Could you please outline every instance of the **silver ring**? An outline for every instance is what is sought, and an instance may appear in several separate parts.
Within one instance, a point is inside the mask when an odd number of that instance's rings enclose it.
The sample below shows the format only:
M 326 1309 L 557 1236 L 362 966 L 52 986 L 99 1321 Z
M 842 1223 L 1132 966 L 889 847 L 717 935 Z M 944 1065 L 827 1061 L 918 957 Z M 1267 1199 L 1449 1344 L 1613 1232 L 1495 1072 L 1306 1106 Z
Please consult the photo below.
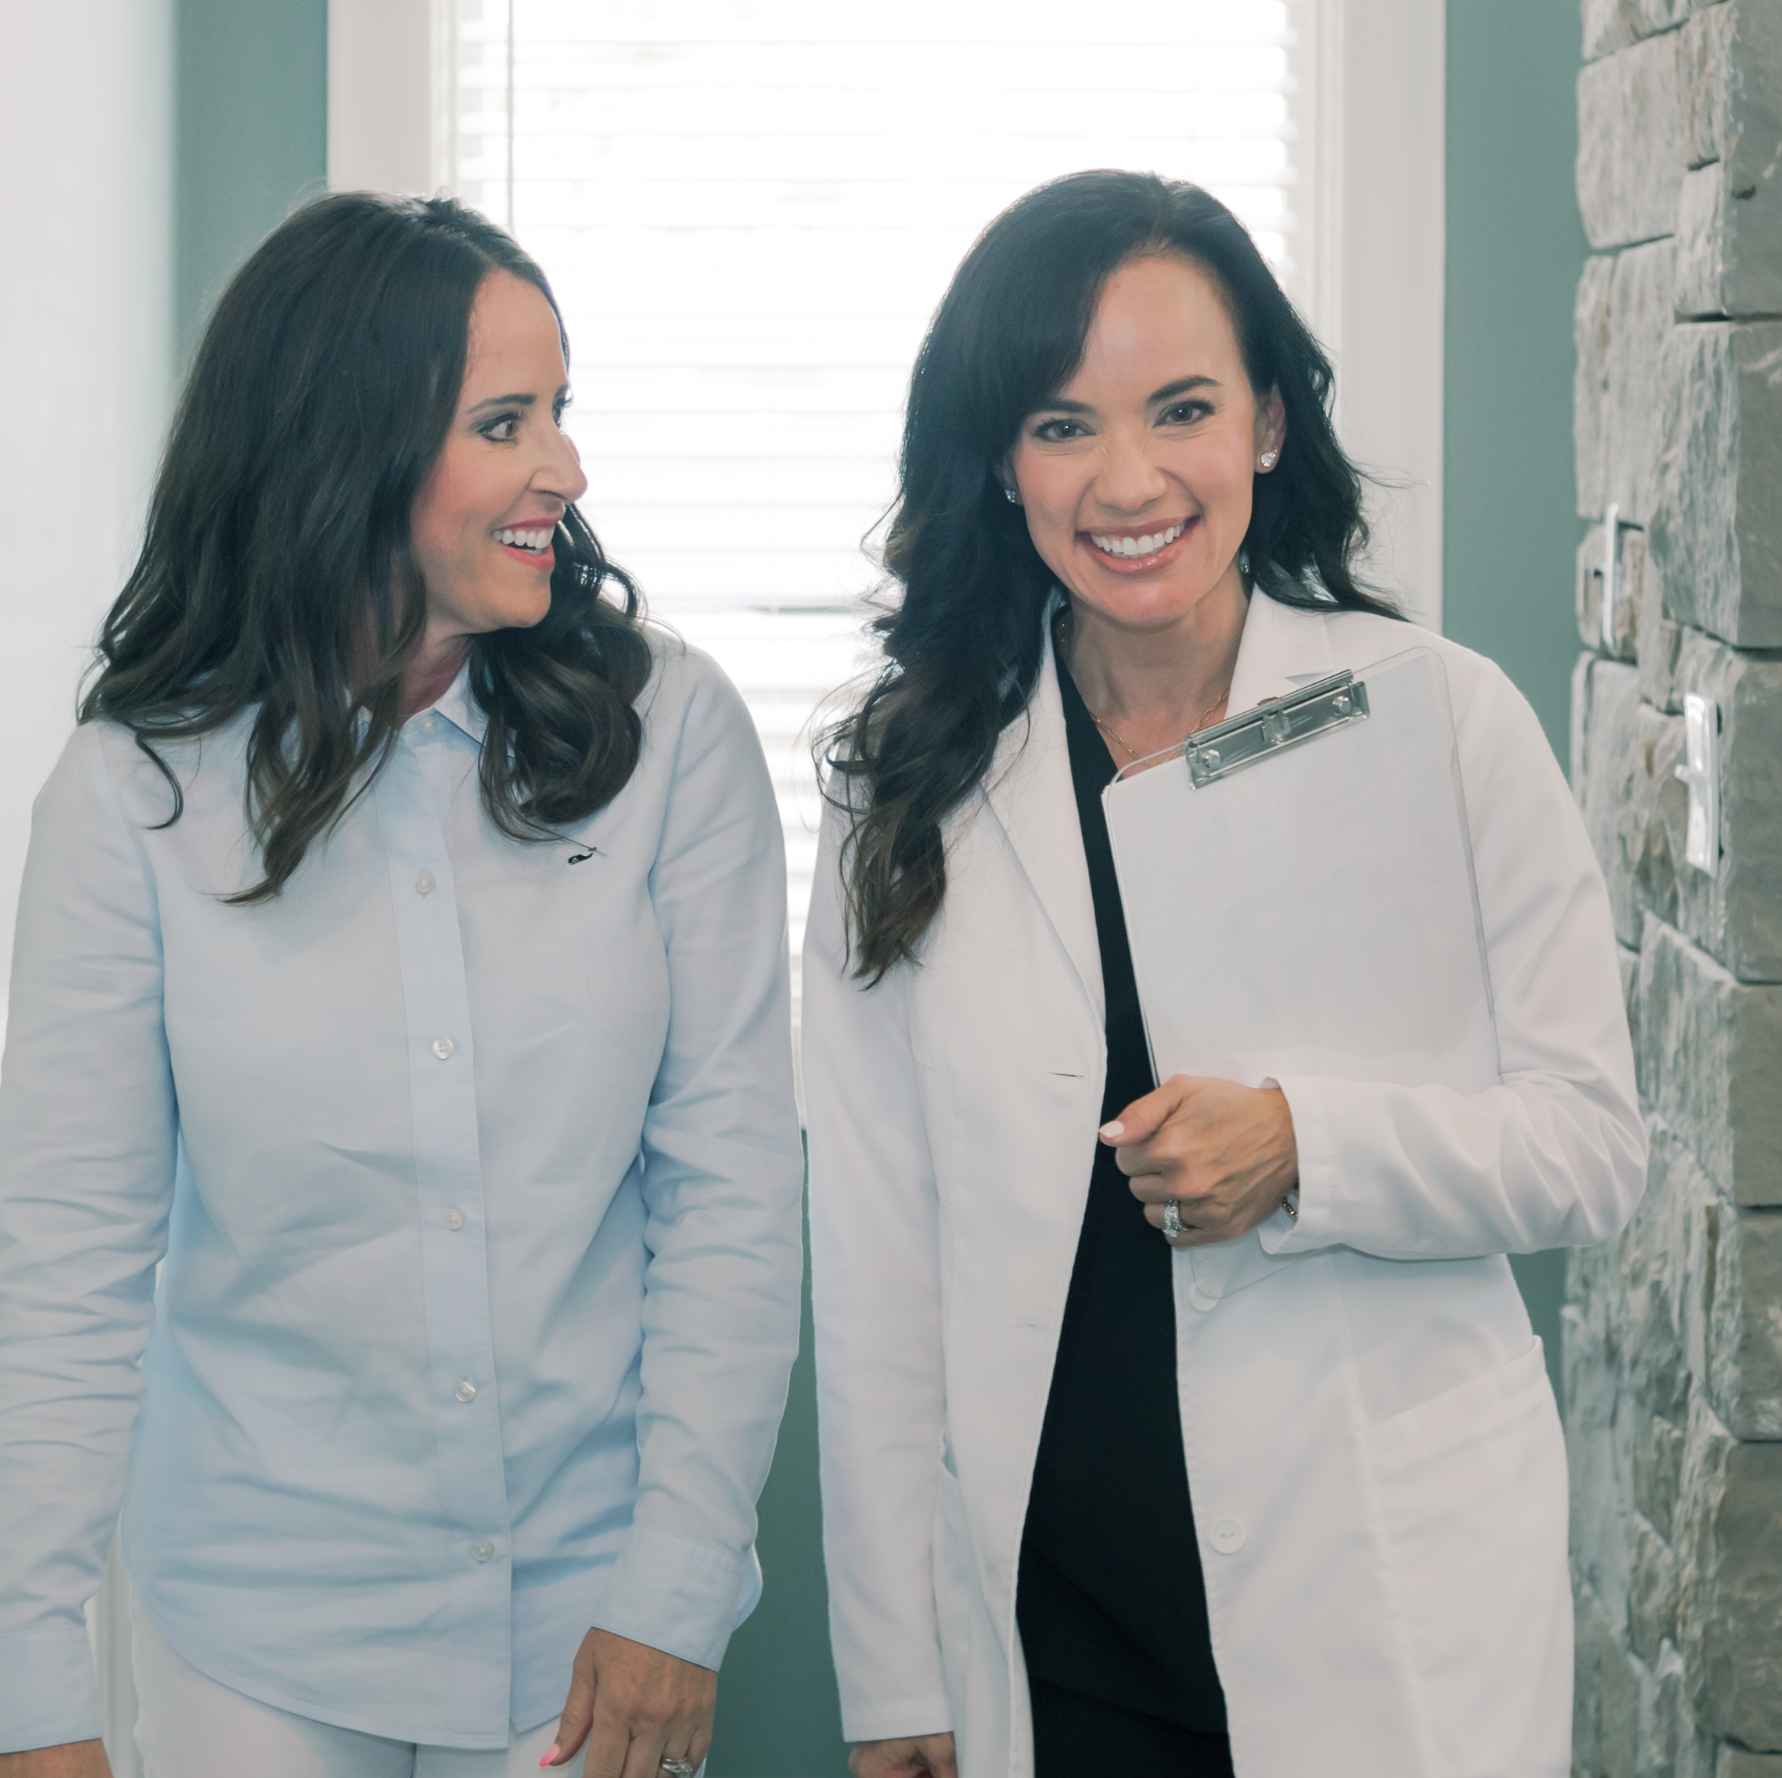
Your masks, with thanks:
M 659 1771 L 668 1778 L 695 1778 L 697 1768 L 691 1762 L 671 1757 L 663 1757 L 659 1763 Z
M 1163 1204 L 1161 1231 L 1166 1239 L 1174 1240 L 1185 1233 L 1187 1227 L 1181 1219 L 1178 1199 L 1166 1198 Z

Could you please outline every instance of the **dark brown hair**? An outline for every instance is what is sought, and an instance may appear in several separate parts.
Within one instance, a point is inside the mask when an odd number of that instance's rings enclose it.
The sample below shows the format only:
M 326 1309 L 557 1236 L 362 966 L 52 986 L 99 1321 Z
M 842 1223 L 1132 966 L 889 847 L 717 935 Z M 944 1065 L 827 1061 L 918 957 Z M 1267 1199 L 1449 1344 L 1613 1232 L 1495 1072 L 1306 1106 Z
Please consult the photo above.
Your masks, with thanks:
M 913 369 L 884 561 L 902 594 L 873 624 L 885 663 L 858 704 L 820 734 L 816 750 L 828 797 L 850 814 L 842 861 L 854 973 L 872 983 L 898 962 L 912 960 L 946 893 L 942 822 L 983 777 L 1005 726 L 1024 714 L 1042 662 L 1041 618 L 1053 580 L 993 470 L 1013 446 L 1021 421 L 1068 380 L 1079 360 L 1103 284 L 1122 263 L 1153 253 L 1178 253 L 1207 269 L 1227 297 L 1252 389 L 1280 393 L 1287 426 L 1278 468 L 1258 480 L 1244 544 L 1252 587 L 1286 604 L 1402 614 L 1358 584 L 1351 566 L 1367 540 L 1359 473 L 1338 445 L 1329 417 L 1333 369 L 1236 217 L 1200 187 L 1144 174 L 1100 171 L 1067 176 L 1031 191 L 993 221 L 961 263 L 933 319 Z
M 173 788 L 172 824 L 184 809 L 181 787 L 154 744 L 202 737 L 250 709 L 245 820 L 259 848 L 263 880 L 231 899 L 252 904 L 279 893 L 315 839 L 338 821 L 383 765 L 400 726 L 401 679 L 423 633 L 426 602 L 410 549 L 409 514 L 454 416 L 466 364 L 470 315 L 480 283 L 495 269 L 526 279 L 557 307 L 543 272 L 503 231 L 460 203 L 346 192 L 299 208 L 249 258 L 217 303 L 182 395 L 151 501 L 141 555 L 101 629 L 96 676 L 79 704 L 80 720 L 107 718 L 128 726 Z M 518 839 L 542 839 L 610 802 L 635 770 L 642 733 L 633 704 L 652 662 L 635 585 L 602 552 L 583 516 L 571 506 L 558 530 L 549 612 L 537 625 L 474 636 L 469 645 L 469 687 L 488 719 L 479 772 L 483 803 L 500 830 Z

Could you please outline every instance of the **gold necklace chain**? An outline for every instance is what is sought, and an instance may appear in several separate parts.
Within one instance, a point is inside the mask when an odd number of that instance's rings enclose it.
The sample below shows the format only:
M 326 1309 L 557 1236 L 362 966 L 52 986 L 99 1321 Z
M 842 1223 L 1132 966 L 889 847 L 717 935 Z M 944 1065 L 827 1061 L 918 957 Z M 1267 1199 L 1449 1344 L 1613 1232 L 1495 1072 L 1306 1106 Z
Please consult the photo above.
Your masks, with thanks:
M 1135 761 L 1145 756 L 1129 742 L 1099 713 L 1088 705 L 1085 697 L 1083 704 L 1092 721 L 1100 732 L 1124 751 L 1130 760 Z M 1229 696 L 1229 684 L 1200 714 L 1187 733 L 1192 734 L 1205 727 L 1226 702 Z M 1062 651 L 1071 638 L 1073 632 L 1068 606 L 1060 608 L 1054 645 Z

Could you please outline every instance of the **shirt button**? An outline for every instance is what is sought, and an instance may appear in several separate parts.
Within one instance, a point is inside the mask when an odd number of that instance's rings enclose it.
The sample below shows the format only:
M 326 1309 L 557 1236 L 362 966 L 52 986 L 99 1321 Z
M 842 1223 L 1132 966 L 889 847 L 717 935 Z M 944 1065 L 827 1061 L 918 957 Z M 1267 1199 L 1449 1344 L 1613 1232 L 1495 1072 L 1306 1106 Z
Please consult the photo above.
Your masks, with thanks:
M 468 1379 L 462 1379 L 457 1385 L 454 1392 L 456 1399 L 461 1403 L 467 1404 L 473 1401 L 478 1393 L 477 1386 Z
M 471 1549 L 472 1559 L 479 1564 L 486 1563 L 494 1558 L 496 1551 L 495 1546 L 491 1541 L 484 1540 L 474 1543 Z
M 431 894 L 436 886 L 436 879 L 430 871 L 422 870 L 415 880 L 415 889 L 418 894 L 424 897 Z
M 448 1210 L 445 1217 L 446 1226 L 453 1231 L 460 1231 L 465 1225 L 465 1215 L 460 1209 L 453 1207 Z
M 431 1046 L 432 1052 L 439 1060 L 448 1060 L 455 1054 L 456 1044 L 450 1037 L 442 1037 L 434 1040 Z
M 1224 1517 L 1215 1522 L 1210 1533 L 1211 1542 L 1216 1550 L 1224 1554 L 1232 1554 L 1242 1549 L 1247 1539 L 1247 1533 L 1242 1521 L 1235 1517 Z

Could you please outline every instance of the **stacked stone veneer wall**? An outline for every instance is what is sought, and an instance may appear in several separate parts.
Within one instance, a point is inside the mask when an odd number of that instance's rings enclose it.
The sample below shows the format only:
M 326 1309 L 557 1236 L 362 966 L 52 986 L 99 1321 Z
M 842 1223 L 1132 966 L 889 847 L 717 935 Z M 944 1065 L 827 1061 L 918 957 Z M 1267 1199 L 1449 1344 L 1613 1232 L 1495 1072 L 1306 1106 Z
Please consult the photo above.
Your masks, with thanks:
M 1592 523 L 1579 554 L 1575 600 L 1584 652 L 1574 680 L 1572 771 L 1610 887 L 1652 1147 L 1648 1196 L 1619 1242 L 1570 1256 L 1562 1342 L 1573 1493 L 1573 1566 L 1578 1605 L 1577 1773 L 1589 1778 L 1782 1778 L 1782 0 L 1584 0 L 1577 183 L 1591 250 L 1577 294 L 1576 464 L 1581 516 Z M 1683 694 L 1711 696 L 1721 721 L 1722 856 L 1712 876 L 1684 862 Z M 1600 566 L 1608 508 L 1617 507 L 1618 596 L 1603 638 Z

